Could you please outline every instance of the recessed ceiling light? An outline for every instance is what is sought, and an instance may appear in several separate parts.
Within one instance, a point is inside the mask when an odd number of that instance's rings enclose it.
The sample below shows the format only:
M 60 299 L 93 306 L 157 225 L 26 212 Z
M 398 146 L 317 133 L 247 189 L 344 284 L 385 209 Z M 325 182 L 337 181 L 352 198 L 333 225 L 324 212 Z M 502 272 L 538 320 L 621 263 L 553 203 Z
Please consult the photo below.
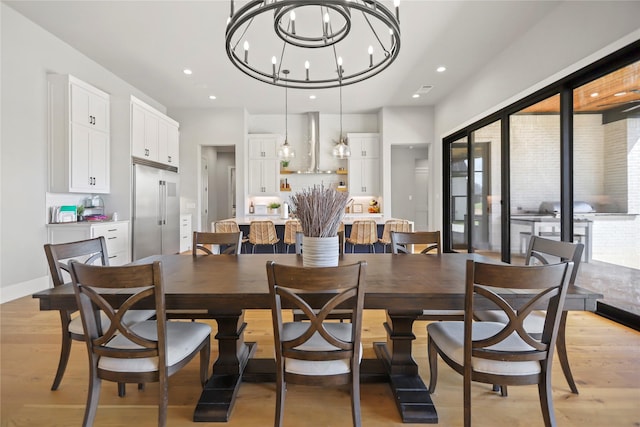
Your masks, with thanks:
M 599 95 L 599 94 L 598 92 L 594 92 L 593 94 L 592 92 L 590 96 L 595 98 L 596 97 L 600 96 Z
M 185 75 L 192 75 L 192 73 L 193 73 L 191 69 L 186 68 L 182 70 Z
M 627 94 L 627 92 L 626 92 L 622 91 L 624 92 L 619 92 L 614 94 L 614 96 L 619 97 L 619 96 L 623 96 Z
M 412 95 L 412 98 L 419 98 L 420 96 L 420 95 L 416 93 Z
M 310 94 L 309 99 L 314 100 L 316 99 L 316 96 L 315 95 L 311 95 Z
M 217 99 L 215 95 L 210 95 L 209 98 L 210 100 L 214 100 Z
M 440 73 L 441 73 L 445 71 L 446 71 L 446 67 L 444 66 L 440 66 L 435 70 Z

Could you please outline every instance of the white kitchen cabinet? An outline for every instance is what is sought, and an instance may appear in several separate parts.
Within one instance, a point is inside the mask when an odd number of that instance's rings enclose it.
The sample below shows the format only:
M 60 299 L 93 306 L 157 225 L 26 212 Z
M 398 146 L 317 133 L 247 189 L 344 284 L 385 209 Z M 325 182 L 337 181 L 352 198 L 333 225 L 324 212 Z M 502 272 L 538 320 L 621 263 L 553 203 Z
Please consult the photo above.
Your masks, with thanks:
M 277 151 L 280 135 L 255 135 L 249 135 L 249 156 L 248 167 L 249 175 L 248 179 L 249 185 L 249 194 L 255 196 L 278 195 L 279 189 L 279 160 L 277 156 Z
M 106 242 L 109 261 L 109 265 L 123 265 L 130 262 L 129 225 L 129 221 L 116 221 L 112 222 L 93 223 L 89 222 L 58 224 L 48 224 L 49 243 L 56 244 L 88 239 L 104 236 Z
M 376 133 L 348 133 L 347 135 L 348 141 L 351 151 L 350 159 L 375 158 L 379 160 L 380 154 L 380 148 L 379 135 Z
M 190 251 L 192 250 L 193 231 L 192 230 L 192 216 L 189 214 L 180 215 L 180 253 Z
M 131 155 L 140 158 L 172 166 L 178 167 L 179 139 L 179 124 L 174 120 L 133 96 L 131 96 Z
M 110 95 L 70 75 L 50 75 L 48 79 L 49 87 L 49 128 L 48 132 L 49 144 L 49 184 L 49 192 L 110 193 L 110 134 L 109 115 Z
M 379 155 L 380 149 L 379 138 L 378 134 L 348 134 L 348 139 L 351 150 L 351 155 L 348 161 L 349 184 L 348 188 L 351 196 L 372 196 L 377 197 L 380 193 L 380 160 Z

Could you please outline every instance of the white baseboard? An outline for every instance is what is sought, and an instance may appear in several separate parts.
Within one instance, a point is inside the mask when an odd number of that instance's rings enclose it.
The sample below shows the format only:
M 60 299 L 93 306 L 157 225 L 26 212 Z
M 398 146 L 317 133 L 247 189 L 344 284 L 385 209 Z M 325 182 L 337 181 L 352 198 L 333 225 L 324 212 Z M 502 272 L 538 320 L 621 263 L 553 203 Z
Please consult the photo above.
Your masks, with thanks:
M 0 288 L 0 304 L 14 300 L 49 288 L 51 284 L 49 276 L 42 276 L 42 277 Z

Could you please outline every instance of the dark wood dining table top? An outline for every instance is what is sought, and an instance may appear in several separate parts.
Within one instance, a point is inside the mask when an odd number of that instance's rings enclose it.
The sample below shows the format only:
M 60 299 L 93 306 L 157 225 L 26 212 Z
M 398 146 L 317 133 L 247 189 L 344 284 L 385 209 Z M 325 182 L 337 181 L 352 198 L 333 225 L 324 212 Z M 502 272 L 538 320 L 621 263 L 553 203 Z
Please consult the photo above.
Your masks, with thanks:
M 135 262 L 140 263 L 161 260 L 164 278 L 167 309 L 221 308 L 236 309 L 270 309 L 265 265 L 269 261 L 290 265 L 302 265 L 302 257 L 294 254 L 242 254 L 234 256 L 156 255 Z M 440 255 L 372 254 L 341 254 L 340 263 L 352 263 L 362 260 L 367 262 L 365 308 L 395 310 L 462 309 L 464 301 L 465 265 L 467 259 L 495 263 L 499 261 L 478 254 L 460 253 L 445 253 Z M 40 310 L 49 310 L 65 308 L 75 309 L 75 299 L 70 284 L 36 293 L 32 296 L 41 300 Z M 595 311 L 595 301 L 599 295 L 578 287 L 571 287 L 568 293 L 564 309 Z

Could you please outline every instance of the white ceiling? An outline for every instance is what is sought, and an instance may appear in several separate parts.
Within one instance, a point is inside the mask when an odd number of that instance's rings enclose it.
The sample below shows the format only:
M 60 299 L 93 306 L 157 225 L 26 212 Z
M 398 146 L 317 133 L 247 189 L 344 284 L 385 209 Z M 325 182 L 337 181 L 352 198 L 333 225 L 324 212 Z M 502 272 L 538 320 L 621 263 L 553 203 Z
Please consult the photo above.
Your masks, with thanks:
M 228 0 L 190 1 L 35 1 L 19 0 L 5 3 L 168 108 L 244 107 L 251 113 L 283 113 L 283 89 L 250 78 L 231 65 L 224 48 L 224 35 L 229 6 Z M 515 39 L 532 27 L 557 6 L 556 1 L 445 1 L 403 0 L 400 6 L 401 30 L 401 50 L 397 60 L 382 73 L 366 81 L 343 88 L 344 112 L 372 112 L 383 106 L 427 106 L 435 104 L 489 62 Z M 313 91 L 317 99 L 309 100 L 310 91 L 289 89 L 289 111 L 293 113 L 312 111 L 334 113 L 338 111 L 338 89 L 324 89 Z M 412 94 L 423 85 L 433 85 L 433 90 L 418 99 L 413 99 Z M 434 71 L 441 65 L 448 67 L 444 74 Z M 187 76 L 181 71 L 185 68 L 193 69 L 193 75 Z M 345 62 L 354 53 L 344 52 Z M 211 101 L 208 95 L 215 95 L 218 99 Z M 245 2 L 236 1 L 236 8 Z

